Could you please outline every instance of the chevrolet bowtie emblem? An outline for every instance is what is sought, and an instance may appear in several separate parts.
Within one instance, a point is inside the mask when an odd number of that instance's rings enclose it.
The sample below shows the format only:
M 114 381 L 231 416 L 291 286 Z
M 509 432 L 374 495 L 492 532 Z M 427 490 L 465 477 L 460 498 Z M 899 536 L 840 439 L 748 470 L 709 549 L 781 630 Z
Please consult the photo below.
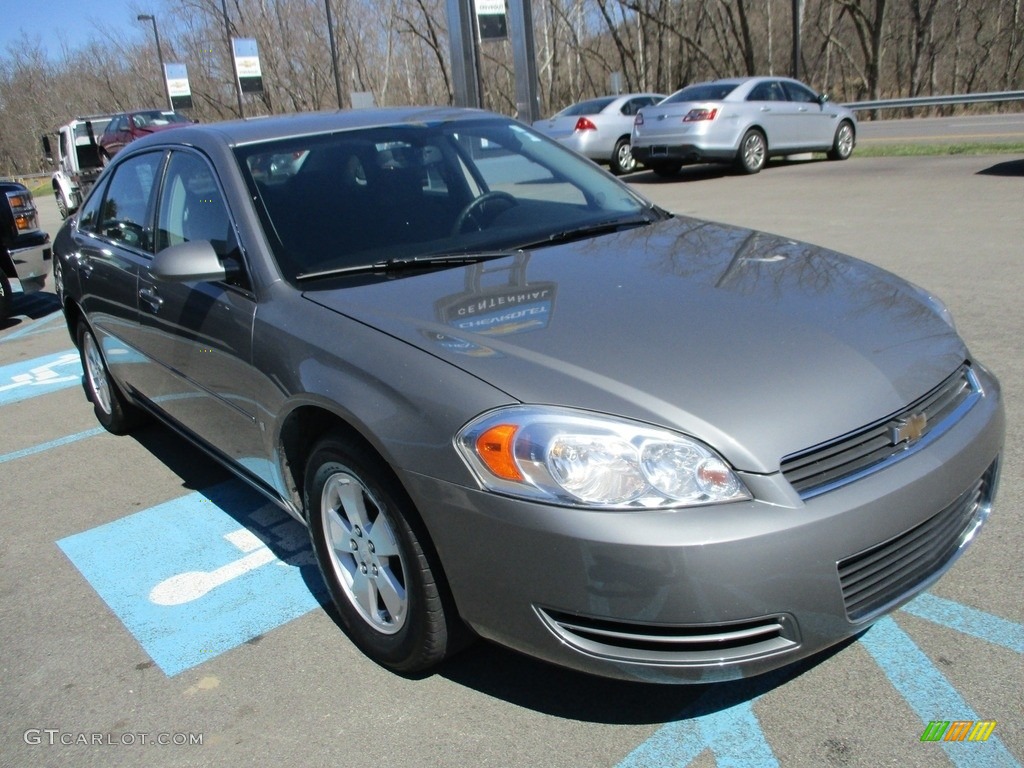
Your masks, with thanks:
M 890 441 L 893 446 L 906 442 L 908 446 L 919 440 L 923 435 L 926 429 L 928 420 L 926 413 L 915 413 L 900 421 L 890 429 Z

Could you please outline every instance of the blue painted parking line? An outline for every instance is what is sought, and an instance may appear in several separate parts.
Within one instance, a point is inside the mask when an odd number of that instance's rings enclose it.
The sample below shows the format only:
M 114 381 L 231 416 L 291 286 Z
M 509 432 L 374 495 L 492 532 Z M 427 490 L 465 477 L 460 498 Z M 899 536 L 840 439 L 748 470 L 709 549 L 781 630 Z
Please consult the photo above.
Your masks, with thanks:
M 323 587 L 309 547 L 305 528 L 263 497 L 237 481 L 229 481 L 201 493 L 194 493 L 56 542 L 159 667 L 170 677 L 317 608 Z
M 675 721 L 663 726 L 619 763 L 617 768 L 686 768 L 705 750 L 712 754 L 717 765 L 738 768 L 770 768 L 779 765 L 752 706 L 763 692 L 784 681 L 781 670 L 750 681 L 714 686 Z M 931 661 L 890 616 L 878 621 L 859 641 L 873 657 L 895 689 L 922 720 L 921 727 L 908 727 L 908 738 L 917 742 L 925 725 L 934 720 L 978 721 L 979 717 Z M 1024 626 L 924 592 L 901 609 L 905 612 L 971 636 L 1024 654 Z M 984 742 L 940 742 L 951 762 L 958 768 L 1023 768 L 995 735 Z M 732 702 L 726 697 L 739 694 L 740 701 Z M 935 748 L 933 744 L 922 744 L 922 749 Z
M 753 710 L 753 700 L 740 702 L 692 719 L 681 719 L 664 725 L 650 738 L 638 747 L 619 763 L 618 768 L 684 768 L 706 750 L 711 751 L 718 766 L 734 768 L 773 768 L 779 765 Z M 710 693 L 702 697 L 698 703 L 710 703 L 705 700 L 717 698 L 718 692 L 713 688 Z
M 80 384 L 83 373 L 78 352 L 74 350 L 68 351 L 0 367 L 0 406 L 37 396 Z
M 860 640 L 860 644 L 868 651 L 882 669 L 896 690 L 906 701 L 921 720 L 922 728 L 932 720 L 951 721 L 976 721 L 980 719 L 960 694 L 931 661 L 891 617 L 885 617 L 877 622 Z M 996 735 L 983 742 L 937 742 L 945 751 L 948 758 L 958 768 L 1020 768 L 1020 764 L 1002 743 Z M 934 744 L 921 744 L 922 749 L 934 749 Z
M 960 632 L 1015 651 L 1024 654 L 1024 626 L 990 614 L 924 592 L 901 609 L 907 613 L 956 630 Z
M 22 458 L 85 439 L 104 433 L 106 431 L 101 427 L 91 429 L 24 449 L 6 454 L 0 455 L 0 464 L 13 460 Z

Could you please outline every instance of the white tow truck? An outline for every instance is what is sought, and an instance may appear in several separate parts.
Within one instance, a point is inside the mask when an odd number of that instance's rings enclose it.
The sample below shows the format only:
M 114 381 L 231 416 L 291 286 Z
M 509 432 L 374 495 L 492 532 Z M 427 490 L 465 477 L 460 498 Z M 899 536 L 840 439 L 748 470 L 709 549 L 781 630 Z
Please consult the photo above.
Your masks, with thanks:
M 52 177 L 52 186 L 60 216 L 65 218 L 76 210 L 81 204 L 103 167 L 97 139 L 111 120 L 112 114 L 76 117 L 53 132 L 57 139 L 55 157 L 49 134 L 42 137 L 44 153 L 50 162 L 57 165 Z

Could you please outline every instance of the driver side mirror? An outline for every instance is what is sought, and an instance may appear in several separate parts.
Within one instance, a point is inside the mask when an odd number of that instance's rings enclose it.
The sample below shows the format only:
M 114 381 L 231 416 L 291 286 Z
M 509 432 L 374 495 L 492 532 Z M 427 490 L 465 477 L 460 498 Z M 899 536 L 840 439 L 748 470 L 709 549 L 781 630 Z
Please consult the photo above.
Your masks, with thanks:
M 210 241 L 195 240 L 185 242 L 163 249 L 155 255 L 151 271 L 156 279 L 168 282 L 224 281 L 229 271 L 221 261 Z
M 830 97 L 826 94 L 823 93 L 819 95 L 817 100 L 819 104 L 823 106 L 830 101 Z

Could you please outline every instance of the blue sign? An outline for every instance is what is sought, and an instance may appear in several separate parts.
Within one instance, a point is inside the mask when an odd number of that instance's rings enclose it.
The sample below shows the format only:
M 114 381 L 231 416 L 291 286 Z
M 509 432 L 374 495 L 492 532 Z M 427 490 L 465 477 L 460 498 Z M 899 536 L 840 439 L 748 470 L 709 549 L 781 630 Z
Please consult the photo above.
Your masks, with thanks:
M 238 481 L 230 481 L 200 493 L 194 493 L 56 542 L 63 551 L 160 668 L 170 677 L 317 608 L 325 589 L 310 549 L 306 529 L 276 506 Z

